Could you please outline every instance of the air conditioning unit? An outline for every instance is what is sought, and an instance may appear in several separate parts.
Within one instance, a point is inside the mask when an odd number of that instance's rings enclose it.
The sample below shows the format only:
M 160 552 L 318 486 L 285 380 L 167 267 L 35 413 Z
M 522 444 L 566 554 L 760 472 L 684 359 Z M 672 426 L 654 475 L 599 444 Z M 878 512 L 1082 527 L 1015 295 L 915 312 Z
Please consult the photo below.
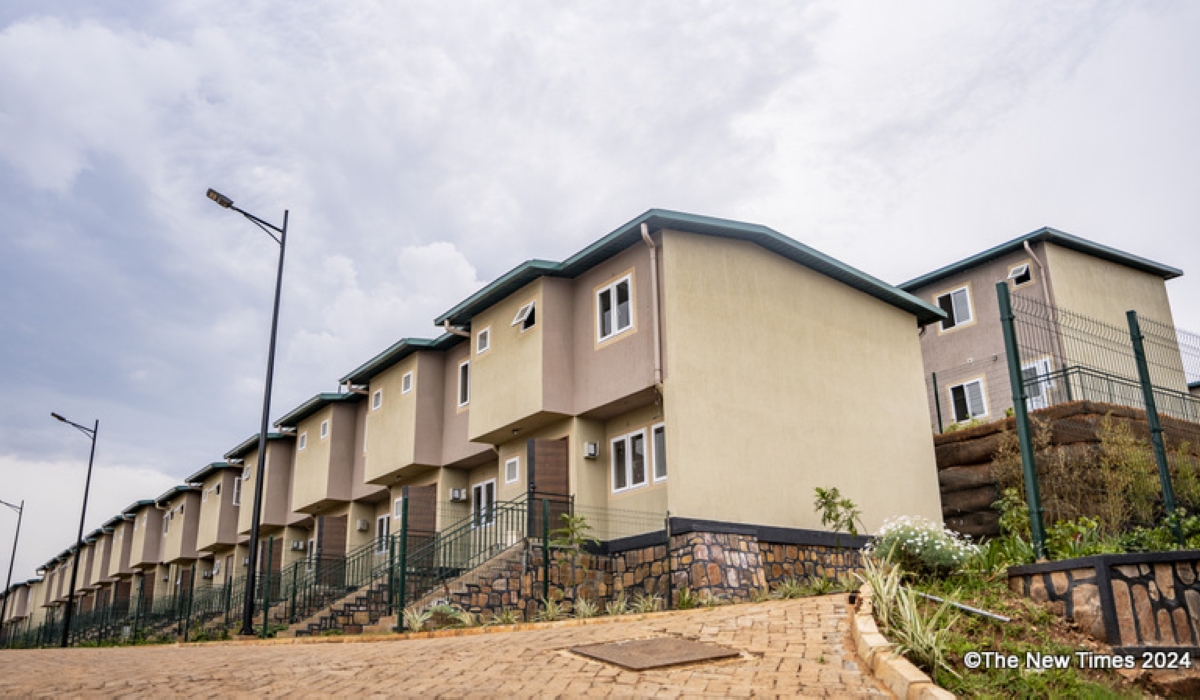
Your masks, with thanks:
M 454 502 L 464 502 L 468 500 L 466 489 L 453 488 L 455 489 L 451 489 L 450 500 Z
M 294 551 L 300 551 L 304 549 L 304 544 L 299 540 L 293 540 L 291 544 L 291 549 Z
M 243 561 L 243 566 L 248 566 L 249 564 L 249 557 L 245 557 Z
M 364 519 L 358 519 L 356 525 L 357 531 L 362 532 L 367 532 L 369 529 L 369 524 L 368 520 Z
M 599 454 L 599 446 L 597 442 L 584 442 L 584 457 L 587 459 L 596 459 Z
M 205 570 L 207 571 L 202 572 L 202 578 L 207 579 L 211 579 L 213 576 L 213 571 L 209 570 Z

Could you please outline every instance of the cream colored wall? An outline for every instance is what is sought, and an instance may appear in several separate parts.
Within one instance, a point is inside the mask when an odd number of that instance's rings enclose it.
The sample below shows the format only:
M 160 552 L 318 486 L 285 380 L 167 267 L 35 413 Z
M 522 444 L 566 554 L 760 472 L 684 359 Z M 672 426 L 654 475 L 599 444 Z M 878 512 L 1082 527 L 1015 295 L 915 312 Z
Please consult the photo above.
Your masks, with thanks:
M 441 465 L 449 465 L 481 458 L 482 454 L 491 450 L 490 445 L 471 442 L 468 438 L 469 419 L 471 406 L 461 409 L 457 406 L 458 383 L 457 378 L 459 363 L 467 358 L 473 344 L 464 341 L 446 350 L 443 355 L 442 434 Z
M 333 406 L 329 405 L 299 423 L 296 430 L 297 442 L 301 434 L 306 434 L 306 446 L 302 451 L 298 446 L 294 449 L 292 487 L 291 510 L 299 511 L 327 498 L 332 485 L 330 476 L 332 447 L 335 440 L 340 438 L 353 439 L 348 429 L 344 436 L 338 435 L 333 420 Z M 329 433 L 325 439 L 320 439 L 320 424 L 329 420 Z
M 130 560 L 131 567 L 140 568 L 145 566 L 157 564 L 161 550 L 162 513 L 151 504 L 138 509 L 135 513 L 135 523 L 133 535 L 133 543 Z
M 605 425 L 605 439 L 601 444 L 601 455 L 599 461 L 603 466 L 605 477 L 603 482 L 608 507 L 650 513 L 665 513 L 667 509 L 667 489 L 671 475 L 669 471 L 667 480 L 654 483 L 652 468 L 652 426 L 664 422 L 664 413 L 662 405 L 652 405 L 637 409 L 629 413 L 607 421 Z M 612 439 L 638 431 L 644 431 L 646 443 L 646 457 L 647 485 L 616 493 L 612 492 Z M 671 434 L 669 428 L 665 434 Z
M 347 526 L 347 546 L 349 552 L 366 545 L 374 539 L 375 518 L 376 504 L 356 501 L 350 504 L 349 515 Z M 366 531 L 358 531 L 357 524 L 360 519 L 368 521 Z
M 941 520 L 940 498 L 926 408 L 921 359 L 914 316 L 747 242 L 666 232 L 664 236 L 664 317 L 671 373 L 664 387 L 667 450 L 670 464 L 668 502 L 671 515 L 769 525 L 822 529 L 812 506 L 815 487 L 835 487 L 860 506 L 868 532 L 877 530 L 886 517 L 907 514 Z
M 234 480 L 240 477 L 240 470 L 230 469 L 220 469 L 206 479 L 202 485 L 199 523 L 197 527 L 196 546 L 197 551 L 213 551 L 218 547 L 230 545 L 237 540 L 237 523 L 240 507 L 232 504 Z M 216 485 L 220 485 L 220 494 L 215 493 Z M 204 499 L 204 493 L 208 494 L 207 500 Z M 243 498 L 249 498 L 243 493 Z
M 1170 325 L 1174 323 L 1165 283 L 1161 277 L 1104 260 L 1060 246 L 1046 244 L 1045 249 L 1051 287 L 1056 306 L 1095 319 L 1127 331 L 1129 325 L 1125 314 L 1129 310 L 1136 310 L 1140 319 L 1147 319 Z M 1156 385 L 1187 393 L 1187 384 L 1181 360 L 1177 354 L 1170 357 L 1170 366 L 1164 366 L 1162 357 L 1150 371 Z M 1113 367 L 1116 372 L 1129 368 Z
M 380 484 L 394 478 L 395 473 L 404 467 L 414 463 L 416 442 L 417 391 L 419 387 L 418 366 L 418 355 L 409 356 L 371 380 L 367 398 L 367 444 L 364 476 L 367 481 Z M 402 394 L 402 377 L 409 372 L 413 373 L 414 388 L 407 394 Z M 370 408 L 374 392 L 382 389 L 382 406 L 375 411 Z
M 471 322 L 469 439 L 494 443 L 495 438 L 483 439 L 517 421 L 541 411 L 543 398 L 542 381 L 544 306 L 541 299 L 542 280 L 538 279 L 474 317 Z M 535 302 L 535 326 L 525 331 L 510 324 L 521 307 L 530 302 Z M 480 355 L 476 348 L 478 331 L 490 327 L 490 349 Z M 454 370 L 458 372 L 459 363 L 455 363 Z M 454 404 L 457 410 L 457 397 Z
M 200 516 L 200 494 L 195 491 L 189 491 L 170 500 L 167 505 L 167 512 L 174 512 L 175 516 L 170 523 L 169 529 L 164 538 L 162 561 L 173 562 L 177 560 L 189 560 L 197 558 L 196 539 Z M 182 512 L 178 509 L 182 506 Z
M 294 439 L 270 440 L 267 445 L 267 458 L 264 477 L 261 527 L 282 527 L 300 518 L 301 514 L 294 514 L 290 511 Z M 253 503 L 257 466 L 258 452 L 256 448 L 244 456 L 243 467 L 248 467 L 249 479 L 242 481 L 242 501 L 247 507 L 239 508 L 238 534 L 249 534 L 253 510 Z
M 283 534 L 283 568 L 300 561 L 306 560 L 308 540 L 315 537 L 315 529 L 311 527 L 303 527 L 299 525 L 286 527 Z M 296 550 L 292 548 L 295 541 L 300 542 L 300 549 Z

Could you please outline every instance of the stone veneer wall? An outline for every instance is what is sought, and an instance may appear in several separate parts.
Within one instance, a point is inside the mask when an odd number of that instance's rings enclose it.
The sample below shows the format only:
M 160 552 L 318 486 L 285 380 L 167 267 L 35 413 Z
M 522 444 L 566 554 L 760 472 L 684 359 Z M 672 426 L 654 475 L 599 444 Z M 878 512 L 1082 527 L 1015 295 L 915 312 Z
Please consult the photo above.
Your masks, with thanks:
M 1009 588 L 1036 601 L 1052 605 L 1060 615 L 1075 621 L 1092 637 L 1115 647 L 1131 648 L 1185 646 L 1200 647 L 1200 551 L 1107 555 L 1014 567 L 1009 570 Z

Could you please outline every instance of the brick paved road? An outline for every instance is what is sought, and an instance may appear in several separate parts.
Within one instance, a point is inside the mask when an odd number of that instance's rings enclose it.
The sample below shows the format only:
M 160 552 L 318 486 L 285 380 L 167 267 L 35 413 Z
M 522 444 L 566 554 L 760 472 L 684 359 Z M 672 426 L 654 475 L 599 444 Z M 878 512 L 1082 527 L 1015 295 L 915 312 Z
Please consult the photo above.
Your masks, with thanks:
M 534 630 L 504 631 L 422 639 L 385 636 L 136 647 L 0 651 L 0 696 L 88 696 L 121 697 L 262 695 L 460 697 L 564 696 L 891 697 L 863 668 L 849 641 L 849 618 L 844 595 L 648 615 L 643 617 L 545 624 Z M 742 652 L 740 658 L 706 664 L 633 672 L 574 655 L 565 649 L 583 644 L 667 635 L 721 644 Z

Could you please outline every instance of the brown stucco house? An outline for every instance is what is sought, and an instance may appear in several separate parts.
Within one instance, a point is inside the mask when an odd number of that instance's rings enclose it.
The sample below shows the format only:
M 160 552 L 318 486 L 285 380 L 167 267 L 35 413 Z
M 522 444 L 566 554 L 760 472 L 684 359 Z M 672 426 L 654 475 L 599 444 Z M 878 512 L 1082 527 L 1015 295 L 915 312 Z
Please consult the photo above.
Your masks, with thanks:
M 240 570 L 235 564 L 235 550 L 239 542 L 238 521 L 242 496 L 241 491 L 242 465 L 214 461 L 187 477 L 185 481 L 200 491 L 199 517 L 196 529 L 195 548 L 199 557 L 199 576 L 208 585 L 223 585 L 233 579 L 231 573 Z

